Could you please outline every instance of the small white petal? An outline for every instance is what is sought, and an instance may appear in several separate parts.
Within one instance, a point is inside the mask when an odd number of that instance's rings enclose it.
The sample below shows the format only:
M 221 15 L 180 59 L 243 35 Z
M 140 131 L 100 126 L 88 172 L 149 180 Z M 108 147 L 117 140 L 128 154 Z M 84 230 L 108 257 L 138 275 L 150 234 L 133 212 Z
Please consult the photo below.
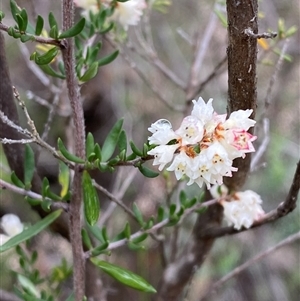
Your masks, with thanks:
M 1 226 L 7 235 L 11 237 L 16 235 L 22 232 L 24 227 L 19 218 L 19 217 L 13 214 L 7 214 L 3 216 L 1 220 Z

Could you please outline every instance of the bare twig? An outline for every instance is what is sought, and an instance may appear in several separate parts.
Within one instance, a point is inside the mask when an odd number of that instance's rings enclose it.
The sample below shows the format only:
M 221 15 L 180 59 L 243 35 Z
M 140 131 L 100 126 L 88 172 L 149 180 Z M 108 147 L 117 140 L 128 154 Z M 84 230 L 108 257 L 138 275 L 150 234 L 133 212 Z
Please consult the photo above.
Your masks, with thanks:
M 132 210 L 125 205 L 124 204 L 122 201 L 117 198 L 112 194 L 105 188 L 100 185 L 94 181 L 93 185 L 95 186 L 97 190 L 98 190 L 108 197 L 108 198 L 119 206 L 129 215 L 135 220 L 136 220 L 136 218 Z
M 298 232 L 294 234 L 289 236 L 276 245 L 260 253 L 243 264 L 234 269 L 226 275 L 216 282 L 203 294 L 199 300 L 200 301 L 202 300 L 212 293 L 213 293 L 218 289 L 226 282 L 232 278 L 237 276 L 246 269 L 248 268 L 270 254 L 287 245 L 293 243 L 299 239 L 300 239 L 300 232 Z
M 257 34 L 253 33 L 253 32 L 251 28 L 248 28 L 244 30 L 244 32 L 247 36 L 258 39 L 264 38 L 265 39 L 272 39 L 276 37 L 277 35 L 277 33 L 275 32 L 267 33 Z
M 35 141 L 34 139 L 24 139 L 16 140 L 4 138 L 0 138 L 0 143 L 5 144 L 26 144 L 31 143 Z
M 68 210 L 68 204 L 66 203 L 54 201 L 51 199 L 47 197 L 48 198 L 43 198 L 43 196 L 30 190 L 26 190 L 18 187 L 5 181 L 1 179 L 0 180 L 0 188 L 5 189 L 7 189 L 20 195 L 27 196 L 31 198 L 42 202 L 43 200 L 51 201 L 51 209 L 62 209 L 67 212 Z

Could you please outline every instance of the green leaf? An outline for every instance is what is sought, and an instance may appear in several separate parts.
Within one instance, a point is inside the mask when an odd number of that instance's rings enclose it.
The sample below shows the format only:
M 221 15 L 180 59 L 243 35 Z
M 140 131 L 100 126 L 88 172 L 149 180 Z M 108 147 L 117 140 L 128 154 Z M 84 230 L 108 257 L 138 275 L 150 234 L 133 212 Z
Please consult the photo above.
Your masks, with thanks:
M 49 36 L 54 39 L 57 39 L 58 37 L 58 28 L 57 26 L 53 26 L 53 28 L 52 26 L 49 32 Z
M 62 79 L 65 79 L 66 78 L 65 75 L 58 73 L 51 67 L 48 65 L 40 65 L 39 67 L 47 74 L 54 77 Z
M 15 21 L 18 23 L 18 21 L 16 15 L 20 13 L 21 11 L 21 10 L 15 1 L 11 0 L 10 3 L 10 7 L 12 15 Z
M 28 16 L 26 10 L 23 8 L 20 13 L 21 16 L 23 20 L 23 25 L 21 31 L 24 32 L 26 31 L 28 24 Z
M 166 217 L 164 208 L 161 206 L 158 208 L 157 219 L 157 221 L 158 223 L 163 221 Z
M 31 42 L 34 38 L 31 36 L 25 35 L 27 34 L 22 34 L 20 38 L 21 42 L 23 43 L 27 42 L 31 40 Z
M 102 155 L 101 154 L 101 149 L 98 143 L 96 143 L 94 147 L 94 152 L 96 156 L 97 159 L 101 160 Z
M 19 234 L 13 237 L 0 247 L 0 253 L 12 248 L 25 241 L 36 235 L 42 231 L 46 228 L 55 220 L 61 215 L 62 211 L 63 210 L 58 210 L 53 212 L 43 219 L 38 222 L 34 225 L 29 227 Z
M 138 167 L 139 171 L 146 177 L 150 178 L 154 178 L 158 176 L 159 174 L 159 173 L 152 170 L 146 167 L 141 164 Z
M 46 54 L 40 55 L 37 51 L 35 54 L 34 59 L 37 65 L 46 65 L 52 62 L 52 61 L 56 56 L 58 53 L 58 48 L 56 47 L 54 47 L 45 53 Z
M 26 144 L 25 148 L 25 152 L 24 171 L 24 180 L 26 189 L 30 189 L 31 187 L 31 181 L 32 181 L 35 169 L 35 164 L 34 153 L 32 149 L 29 144 Z
M 127 146 L 127 138 L 126 133 L 123 129 L 120 133 L 118 143 L 118 147 L 121 153 L 124 149 L 125 150 L 124 154 L 126 155 L 124 155 L 126 158 Z
M 121 132 L 123 123 L 123 119 L 121 119 L 117 121 L 109 133 L 104 142 L 102 149 L 102 161 L 106 161 L 112 156 L 114 152 L 119 139 L 119 136 Z
M 13 184 L 20 188 L 25 189 L 25 185 L 24 184 L 18 177 L 15 173 L 14 170 L 11 174 L 11 180 Z
M 47 196 L 47 192 L 49 188 L 50 184 L 49 186 L 49 182 L 47 178 L 45 177 L 44 176 L 42 183 L 42 196 L 44 200 Z
M 141 234 L 139 237 L 138 237 L 134 239 L 130 240 L 134 243 L 137 244 L 145 240 L 148 236 L 148 234 L 146 233 Z
M 128 222 L 127 221 L 124 229 L 124 232 L 125 238 L 130 239 L 131 233 L 131 231 L 130 226 Z
M 33 284 L 31 280 L 24 276 L 20 274 L 18 274 L 17 277 L 20 284 L 23 288 L 24 289 L 29 292 L 36 297 L 39 297 L 39 293 L 37 289 L 36 289 L 34 284 Z
M 5 14 L 3 11 L 0 11 L 0 22 L 2 22 L 3 18 L 4 20 Z
M 69 169 L 67 165 L 61 161 L 59 161 L 59 173 L 58 180 L 61 186 L 61 190 L 60 195 L 62 198 L 66 196 L 68 192 L 69 186 L 70 177 L 70 173 Z
M 82 228 L 81 232 L 82 238 L 84 244 L 88 249 L 92 249 L 93 248 L 91 240 L 88 233 L 86 229 Z
M 44 24 L 44 22 L 43 18 L 39 15 L 38 14 L 37 19 L 35 31 L 35 35 L 39 36 L 42 32 Z
M 143 152 L 135 145 L 133 141 L 130 141 L 129 143 L 132 150 L 135 155 L 136 153 L 136 155 L 141 157 L 143 156 Z
M 98 69 L 98 64 L 99 63 L 96 62 L 92 63 L 84 74 L 84 75 L 79 78 L 80 81 L 85 82 L 93 78 L 97 75 Z
M 140 276 L 128 270 L 107 262 L 93 258 L 89 259 L 104 272 L 116 280 L 127 286 L 144 292 L 155 293 L 156 291 L 149 283 Z
M 19 13 L 15 15 L 17 16 L 16 17 L 19 31 L 22 32 L 24 32 L 26 30 L 26 26 L 24 25 L 26 25 L 21 15 Z
M 106 250 L 109 245 L 109 242 L 106 242 L 101 245 L 95 248 L 91 251 L 91 255 L 94 257 L 95 256 L 97 256 L 104 253 L 105 253 L 109 252 Z
M 99 60 L 98 61 L 98 65 L 99 67 L 110 63 L 115 59 L 116 59 L 119 53 L 119 50 L 117 50 L 112 53 L 106 56 Z
M 87 135 L 86 140 L 86 154 L 88 158 L 93 152 L 94 154 L 94 148 L 95 146 L 93 134 L 89 132 Z
M 60 39 L 68 38 L 73 37 L 79 34 L 83 29 L 85 25 L 85 18 L 82 18 L 81 20 L 69 29 L 61 33 L 58 37 Z
M 55 25 L 57 29 L 58 28 L 58 24 L 55 18 L 55 17 L 51 11 L 48 16 L 48 19 L 50 28 L 54 27 Z
M 85 160 L 76 156 L 76 155 L 71 154 L 65 147 L 61 139 L 59 137 L 58 139 L 58 148 L 63 156 L 67 159 L 72 162 L 79 163 L 85 163 Z
M 100 204 L 97 191 L 96 190 L 92 183 L 92 180 L 88 172 L 85 170 L 83 173 L 82 181 L 83 187 L 83 193 L 84 209 L 85 217 L 89 225 L 93 226 L 94 225 L 95 225 L 98 220 L 100 212 Z
M 135 202 L 133 204 L 133 211 L 136 218 L 140 225 L 143 226 L 144 223 L 143 216 L 140 210 Z

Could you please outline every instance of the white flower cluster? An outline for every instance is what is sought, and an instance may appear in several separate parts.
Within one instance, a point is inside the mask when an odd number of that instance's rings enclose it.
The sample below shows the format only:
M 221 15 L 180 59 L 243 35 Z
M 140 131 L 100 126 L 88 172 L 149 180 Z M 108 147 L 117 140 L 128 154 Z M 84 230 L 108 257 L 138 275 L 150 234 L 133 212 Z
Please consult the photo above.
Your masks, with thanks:
M 253 110 L 240 110 L 232 113 L 226 121 L 226 114 L 218 115 L 214 110 L 212 104 L 213 99 L 210 99 L 206 104 L 201 97 L 197 100 L 193 100 L 194 106 L 190 116 L 185 117 L 178 129 L 174 131 L 171 124 L 168 120 L 162 119 L 156 121 L 148 130 L 153 134 L 148 138 L 150 145 L 157 145 L 147 153 L 154 156 L 153 165 L 159 165 L 158 169 L 161 171 L 167 164 L 171 163 L 167 170 L 175 172 L 175 175 L 178 181 L 184 176 L 189 178 L 187 185 L 197 183 L 201 188 L 204 182 L 209 190 L 213 184 L 222 185 L 224 176 L 231 177 L 233 172 L 238 170 L 232 164 L 234 159 L 240 157 L 244 158 L 246 153 L 255 151 L 252 142 L 257 138 L 246 131 L 257 122 L 249 118 Z
M 134 26 L 138 24 L 142 15 L 143 15 L 143 11 L 147 5 L 145 0 L 130 0 L 126 2 L 115 2 L 114 5 L 115 5 L 113 14 L 109 19 L 117 22 L 127 31 L 129 26 Z M 86 17 L 88 17 L 89 11 L 96 14 L 99 10 L 99 1 L 95 0 L 74 0 L 75 5 L 80 8 L 84 9 L 83 14 Z M 111 6 L 113 2 L 112 0 L 101 0 L 101 4 L 107 7 Z
M 235 192 L 234 197 L 231 201 L 222 201 L 221 204 L 224 208 L 224 217 L 229 225 L 233 225 L 235 229 L 239 230 L 241 227 L 250 228 L 254 221 L 258 220 L 258 219 L 265 214 L 261 206 L 262 201 L 259 195 L 253 191 L 249 190 L 242 192 Z
M 13 214 L 6 214 L 1 218 L 1 222 L 0 225 L 3 230 L 6 233 L 4 234 L 0 234 L 0 246 L 2 245 L 11 238 L 16 235 L 22 232 L 24 228 L 24 227 L 19 218 L 19 217 Z

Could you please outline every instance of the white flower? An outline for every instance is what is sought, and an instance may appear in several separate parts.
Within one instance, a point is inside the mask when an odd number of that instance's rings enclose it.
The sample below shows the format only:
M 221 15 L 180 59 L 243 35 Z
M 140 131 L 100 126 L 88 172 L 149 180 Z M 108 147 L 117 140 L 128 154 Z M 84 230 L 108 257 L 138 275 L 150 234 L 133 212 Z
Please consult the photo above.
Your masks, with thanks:
M 167 169 L 169 171 L 174 171 L 175 173 L 176 179 L 179 180 L 185 175 L 189 176 L 190 177 L 192 173 L 191 166 L 191 159 L 189 156 L 188 157 L 184 151 L 182 151 L 177 155 L 176 155 L 173 162 Z
M 198 101 L 194 100 L 192 102 L 194 103 L 194 107 L 192 111 L 191 115 L 194 116 L 200 120 L 203 124 L 211 120 L 213 116 L 214 110 L 212 104 L 213 99 L 211 98 L 209 99 L 207 103 L 206 104 L 202 98 L 203 97 L 199 97 Z
M 208 148 L 203 150 L 206 154 L 207 159 L 211 162 L 212 173 L 217 174 L 219 174 L 223 176 L 232 176 L 232 171 L 237 171 L 237 168 L 233 167 L 232 166 L 232 160 L 228 158 L 228 153 L 224 147 L 218 142 L 213 142 Z
M 166 144 L 172 140 L 180 137 L 174 133 L 176 132 L 173 131 L 171 123 L 167 120 L 165 119 L 161 119 L 150 125 L 152 126 L 147 129 L 154 134 L 148 138 L 149 142 L 150 145 L 155 144 L 159 145 Z
M 182 138 L 182 145 L 195 144 L 199 142 L 200 142 L 203 137 L 204 130 L 202 122 L 197 119 L 196 117 L 192 116 L 188 116 L 183 119 L 183 120 L 178 130 L 174 132 Z
M 116 7 L 115 7 L 113 15 L 112 14 L 111 19 L 116 21 L 120 23 L 123 27 L 127 31 L 129 26 L 134 26 L 138 24 L 142 15 L 143 15 L 143 11 L 146 7 L 147 6 L 145 0 L 130 0 L 128 1 L 123 3 L 119 2 L 116 3 Z
M 4 231 L 6 235 L 2 234 L 0 238 L 0 245 L 4 244 L 4 243 L 12 237 L 22 232 L 24 228 L 24 227 L 19 218 L 19 217 L 13 214 L 5 214 L 1 219 L 1 224 L 0 222 L 1 227 Z
M 230 129 L 235 128 L 248 131 L 249 128 L 255 125 L 256 121 L 248 118 L 252 113 L 253 111 L 252 109 L 248 109 L 246 110 L 240 110 L 232 112 L 229 118 L 224 122 L 223 127 L 226 129 Z
M 262 201 L 259 195 L 251 190 L 248 190 L 243 192 L 236 192 L 233 197 L 230 201 L 221 200 L 220 204 L 224 207 L 224 217 L 229 225 L 233 225 L 235 229 L 239 230 L 243 227 L 250 228 L 254 221 L 258 220 L 262 216 L 265 214 L 261 206 Z
M 149 155 L 153 155 L 154 157 L 153 165 L 159 165 L 158 169 L 161 171 L 165 166 L 165 165 L 173 160 L 173 158 L 174 154 L 178 147 L 178 145 L 160 145 L 149 151 L 148 152 Z
M 19 217 L 13 214 L 7 214 L 3 216 L 1 220 L 1 226 L 2 228 L 8 236 L 14 236 L 22 232 L 24 227 L 19 218 Z

